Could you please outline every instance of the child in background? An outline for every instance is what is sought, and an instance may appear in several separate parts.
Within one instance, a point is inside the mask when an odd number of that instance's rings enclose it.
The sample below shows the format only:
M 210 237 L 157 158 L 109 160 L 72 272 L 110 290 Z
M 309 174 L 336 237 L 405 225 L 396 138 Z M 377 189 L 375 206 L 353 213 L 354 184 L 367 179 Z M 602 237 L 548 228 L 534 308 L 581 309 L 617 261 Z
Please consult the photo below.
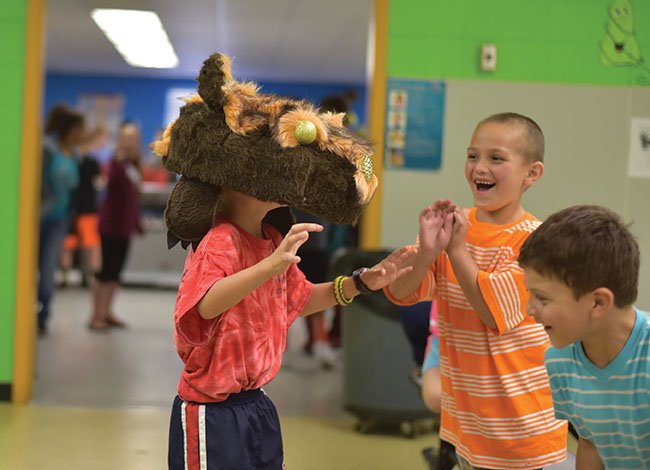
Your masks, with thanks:
M 411 378 L 420 388 L 420 392 L 425 406 L 435 414 L 440 414 L 440 375 L 439 332 L 437 320 L 437 306 L 435 301 L 427 301 L 408 306 L 399 307 L 400 320 L 407 335 L 413 352 L 414 366 L 411 372 Z M 432 470 L 451 470 L 456 462 L 454 456 L 453 446 L 443 441 L 439 441 L 438 452 L 432 447 L 426 447 L 421 452 Z
M 126 263 L 131 239 L 134 234 L 142 232 L 140 219 L 139 190 L 141 179 L 141 159 L 142 151 L 139 127 L 130 123 L 124 125 L 120 130 L 115 154 L 110 163 L 105 197 L 99 212 L 99 228 L 101 239 L 101 269 L 97 272 L 93 292 L 93 311 L 88 327 L 94 331 L 105 331 L 113 327 L 122 328 L 126 327 L 125 322 L 114 313 L 113 304 L 120 281 L 121 274 Z
M 301 248 L 301 260 L 298 267 L 305 275 L 308 281 L 315 284 L 325 282 L 328 278 L 329 259 L 327 249 L 327 241 L 331 224 L 321 218 L 313 216 L 302 211 L 294 209 L 293 212 L 298 223 L 314 223 L 323 226 L 323 231 L 312 234 Z M 308 332 L 308 337 L 302 349 L 305 354 L 312 357 L 319 366 L 325 369 L 333 368 L 337 362 L 337 357 L 330 345 L 326 325 L 325 312 L 319 312 L 305 318 Z
M 410 375 L 411 380 L 419 387 L 422 385 L 422 367 L 430 341 L 429 327 L 430 321 L 431 301 L 426 301 L 417 304 L 398 308 L 399 319 L 404 332 L 408 338 L 412 353 L 412 358 L 413 364 Z
M 571 422 L 579 434 L 576 468 L 585 470 L 650 468 L 650 325 L 647 315 L 633 306 L 638 294 L 639 250 L 635 238 L 617 215 L 606 208 L 595 206 L 574 206 L 552 215 L 525 241 L 519 256 L 519 263 L 524 270 L 526 284 L 531 294 L 526 311 L 547 330 L 552 346 L 546 352 L 545 360 L 549 375 L 556 417 Z
M 38 336 L 47 335 L 50 303 L 55 291 L 55 273 L 59 260 L 63 241 L 68 231 L 72 215 L 71 199 L 79 180 L 77 161 L 76 148 L 83 140 L 85 133 L 85 119 L 83 115 L 64 105 L 56 105 L 49 113 L 46 126 L 43 147 L 40 227 L 39 232 L 39 264 L 38 299 L 40 306 L 38 314 Z
M 408 304 L 436 298 L 440 333 L 441 420 L 440 439 L 455 446 L 461 468 L 535 469 L 561 461 L 566 458 L 566 423 L 555 419 L 549 383 L 543 360 L 549 340 L 543 329 L 524 310 L 527 297 L 522 271 L 516 262 L 520 246 L 540 222 L 520 206 L 523 193 L 541 177 L 543 172 L 544 138 L 540 127 L 529 118 L 515 113 L 504 113 L 487 117 L 476 126 L 467 153 L 465 175 L 474 197 L 475 207 L 464 211 L 449 200 L 440 200 L 420 213 L 420 231 L 412 272 L 391 284 L 384 292 L 397 304 Z M 424 373 L 425 398 L 427 394 L 427 372 Z
M 434 300 L 431 304 L 429 319 L 429 334 L 421 371 L 421 395 L 426 407 L 435 414 L 440 414 L 441 410 L 441 387 L 440 364 L 439 335 L 437 305 Z M 457 461 L 454 447 L 450 444 L 442 439 L 438 438 L 438 449 L 436 452 L 433 447 L 428 447 L 422 450 L 425 459 L 429 464 L 431 469 L 440 470 L 451 470 L 456 465 Z
M 76 216 L 70 232 L 64 241 L 61 262 L 64 287 L 67 283 L 67 271 L 72 268 L 74 251 L 78 249 L 82 250 L 81 255 L 80 269 L 82 276 L 82 286 L 88 286 L 88 278 L 100 268 L 101 263 L 100 238 L 98 228 L 97 203 L 97 195 L 101 182 L 101 170 L 99 164 L 91 153 L 104 145 L 108 136 L 106 129 L 98 128 L 91 132 L 87 137 L 78 147 L 81 158 L 79 162 L 79 184 L 72 198 Z
M 302 260 L 299 267 L 311 282 L 323 282 L 327 277 L 330 261 L 337 250 L 350 246 L 356 246 L 355 233 L 358 228 L 345 224 L 333 224 L 298 211 L 294 211 L 297 221 L 318 222 L 326 228 L 323 232 L 311 237 L 301 251 Z M 313 356 L 325 369 L 334 366 L 338 361 L 338 355 L 336 349 L 340 348 L 341 338 L 341 323 L 342 308 L 339 304 L 334 309 L 334 314 L 329 332 L 327 330 L 325 313 L 310 315 L 306 320 L 308 332 L 308 339 L 303 349 L 308 355 Z M 327 96 L 322 99 L 318 106 L 321 112 L 344 113 L 343 124 L 352 130 L 357 118 L 352 109 L 352 104 L 357 98 L 356 91 L 349 91 Z

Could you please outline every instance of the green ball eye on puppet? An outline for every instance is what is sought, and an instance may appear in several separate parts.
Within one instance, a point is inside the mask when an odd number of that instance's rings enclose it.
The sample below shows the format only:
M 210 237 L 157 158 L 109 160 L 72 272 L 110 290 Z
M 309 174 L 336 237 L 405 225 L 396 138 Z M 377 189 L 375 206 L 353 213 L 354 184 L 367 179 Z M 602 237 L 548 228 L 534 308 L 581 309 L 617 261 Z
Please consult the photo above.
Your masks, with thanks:
M 312 143 L 316 138 L 317 134 L 317 130 L 315 124 L 310 121 L 306 120 L 301 120 L 296 127 L 294 131 L 294 134 L 296 138 L 301 145 L 307 145 Z
M 372 159 L 369 155 L 365 155 L 361 160 L 361 170 L 367 182 L 369 182 L 372 178 L 374 171 L 374 165 Z

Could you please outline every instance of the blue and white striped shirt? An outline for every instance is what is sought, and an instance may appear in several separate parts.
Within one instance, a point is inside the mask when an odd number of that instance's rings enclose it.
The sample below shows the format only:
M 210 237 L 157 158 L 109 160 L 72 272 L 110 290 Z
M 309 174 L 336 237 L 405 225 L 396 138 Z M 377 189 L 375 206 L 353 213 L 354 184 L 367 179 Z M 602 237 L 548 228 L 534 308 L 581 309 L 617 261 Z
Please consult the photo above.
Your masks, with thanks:
M 550 346 L 546 353 L 545 360 L 551 385 L 556 417 L 571 422 L 582 438 L 591 440 L 595 445 L 606 469 L 650 469 L 650 320 L 643 311 L 636 310 L 636 321 L 631 334 L 623 349 L 609 365 L 602 369 L 593 364 L 586 356 L 581 343 L 575 343 L 560 350 Z

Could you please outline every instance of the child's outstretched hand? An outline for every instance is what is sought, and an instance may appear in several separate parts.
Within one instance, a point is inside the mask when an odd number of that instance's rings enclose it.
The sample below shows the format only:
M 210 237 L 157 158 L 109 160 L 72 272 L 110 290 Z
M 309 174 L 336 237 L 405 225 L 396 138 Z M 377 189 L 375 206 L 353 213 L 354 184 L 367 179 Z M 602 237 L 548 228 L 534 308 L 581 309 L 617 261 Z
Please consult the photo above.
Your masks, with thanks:
M 361 274 L 361 279 L 368 288 L 372 290 L 380 290 L 414 268 L 408 263 L 417 251 L 411 247 L 403 247 L 396 250 L 374 266 Z
M 284 273 L 289 268 L 290 264 L 298 263 L 302 260 L 297 254 L 298 249 L 306 242 L 309 236 L 309 232 L 319 232 L 324 229 L 321 225 L 313 223 L 299 223 L 293 225 L 280 244 L 272 254 L 265 260 L 274 276 Z

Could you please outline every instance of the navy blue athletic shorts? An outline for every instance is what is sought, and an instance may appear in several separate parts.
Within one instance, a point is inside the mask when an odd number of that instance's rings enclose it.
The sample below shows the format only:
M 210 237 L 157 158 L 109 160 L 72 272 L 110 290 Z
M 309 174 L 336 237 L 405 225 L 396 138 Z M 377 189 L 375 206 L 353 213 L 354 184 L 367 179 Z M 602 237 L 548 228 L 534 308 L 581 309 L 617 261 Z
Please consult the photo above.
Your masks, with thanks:
M 230 395 L 225 401 L 214 403 L 201 403 L 185 402 L 177 396 L 174 401 L 171 416 L 168 457 L 169 470 L 280 470 L 284 468 L 282 439 L 279 420 L 275 406 L 262 390 L 258 389 Z

